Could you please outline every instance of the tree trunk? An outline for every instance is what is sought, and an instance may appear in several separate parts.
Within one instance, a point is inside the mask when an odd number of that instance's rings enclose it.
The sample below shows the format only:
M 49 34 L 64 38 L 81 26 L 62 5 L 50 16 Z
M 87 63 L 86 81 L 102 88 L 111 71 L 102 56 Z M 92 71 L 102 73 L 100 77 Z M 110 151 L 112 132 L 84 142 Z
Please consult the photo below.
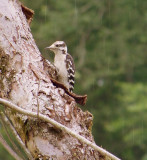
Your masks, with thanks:
M 88 112 L 83 112 L 76 104 L 75 100 L 66 93 L 64 89 L 54 86 L 50 78 L 55 70 L 52 65 L 48 62 L 50 75 L 48 75 L 44 66 L 44 61 L 33 39 L 29 25 L 30 21 L 25 11 L 25 7 L 22 6 L 18 0 L 1 0 L 0 7 L 0 97 L 8 100 L 26 110 L 46 115 L 69 128 L 89 140 L 94 142 L 91 132 L 92 122 L 92 115 Z M 20 137 L 34 158 L 44 158 L 48 159 L 51 158 L 55 160 L 75 160 L 79 159 L 84 160 L 84 159 L 91 160 L 99 159 L 99 153 L 90 147 L 63 131 L 56 128 L 52 125 L 39 119 L 39 114 L 37 118 L 32 118 L 22 114 L 13 111 L 9 109 L 6 109 L 7 114 Z

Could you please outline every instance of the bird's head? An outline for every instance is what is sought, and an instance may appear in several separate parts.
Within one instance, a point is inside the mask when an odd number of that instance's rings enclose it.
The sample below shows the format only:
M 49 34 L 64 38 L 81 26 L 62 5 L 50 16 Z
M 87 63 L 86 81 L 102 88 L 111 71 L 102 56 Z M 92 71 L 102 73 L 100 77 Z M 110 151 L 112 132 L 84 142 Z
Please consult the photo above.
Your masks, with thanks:
M 49 49 L 55 53 L 55 54 L 61 52 L 64 54 L 68 53 L 67 52 L 67 47 L 64 41 L 57 41 L 55 42 L 50 46 L 45 49 Z

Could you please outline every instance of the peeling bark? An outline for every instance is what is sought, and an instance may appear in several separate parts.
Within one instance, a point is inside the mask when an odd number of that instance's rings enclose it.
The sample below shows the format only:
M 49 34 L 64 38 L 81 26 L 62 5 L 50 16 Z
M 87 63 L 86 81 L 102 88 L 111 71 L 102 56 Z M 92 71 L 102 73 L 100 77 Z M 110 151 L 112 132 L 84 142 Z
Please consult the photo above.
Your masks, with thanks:
M 44 65 L 43 59 L 33 39 L 29 25 L 30 21 L 27 20 L 26 12 L 18 0 L 1 0 L 0 7 L 0 97 L 4 98 L 29 111 L 38 112 L 48 116 L 51 118 L 64 125 L 93 142 L 94 142 L 91 131 L 93 116 L 88 112 L 83 112 L 76 104 L 76 102 L 72 95 L 68 94 L 65 89 L 55 86 L 53 80 L 50 79 L 50 75 L 47 74 Z M 6 112 L 20 137 L 35 159 L 40 158 L 45 158 L 47 159 L 52 158 L 55 160 L 75 160 L 79 159 L 96 160 L 100 159 L 100 154 L 90 147 L 80 142 L 68 134 L 56 128 L 52 125 L 38 119 L 28 117 L 6 108 Z M 50 62 L 48 62 L 50 69 L 50 73 L 54 72 L 55 70 Z M 32 19 L 31 15 L 29 19 Z
M 34 11 L 28 8 L 22 4 L 21 3 L 22 11 L 26 17 L 27 20 L 29 24 L 29 26 L 32 21 L 34 13 Z

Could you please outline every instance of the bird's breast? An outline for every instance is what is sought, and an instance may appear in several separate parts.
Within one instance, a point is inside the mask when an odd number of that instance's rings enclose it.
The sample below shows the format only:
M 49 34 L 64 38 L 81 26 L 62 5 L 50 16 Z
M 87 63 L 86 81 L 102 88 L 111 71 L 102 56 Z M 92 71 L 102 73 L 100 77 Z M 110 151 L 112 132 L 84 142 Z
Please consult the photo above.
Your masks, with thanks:
M 68 83 L 68 79 L 67 74 L 68 74 L 65 61 L 66 57 L 66 56 L 61 55 L 60 57 L 60 55 L 56 55 L 54 59 L 54 64 L 57 69 L 58 77 L 58 81 L 59 81 L 65 85 L 67 87 L 68 87 L 67 84 Z

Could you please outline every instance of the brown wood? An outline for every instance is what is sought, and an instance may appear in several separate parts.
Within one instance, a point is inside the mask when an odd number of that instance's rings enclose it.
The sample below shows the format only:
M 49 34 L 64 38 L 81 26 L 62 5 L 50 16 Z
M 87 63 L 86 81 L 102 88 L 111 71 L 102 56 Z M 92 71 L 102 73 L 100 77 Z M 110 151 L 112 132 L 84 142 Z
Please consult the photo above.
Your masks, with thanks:
M 28 111 L 32 111 L 37 114 L 38 112 L 43 114 L 70 128 L 73 131 L 83 136 L 92 142 L 94 142 L 93 137 L 91 132 L 93 116 L 88 112 L 84 112 L 77 106 L 76 102 L 83 105 L 86 101 L 87 95 L 81 96 L 68 92 L 64 86 L 54 79 L 54 76 L 49 76 L 55 74 L 55 67 L 48 61 L 49 67 L 45 68 L 42 56 L 37 47 L 33 38 L 28 22 L 28 20 L 32 19 L 33 13 L 32 11 L 25 7 L 17 0 L 9 1 L 11 0 L 1 0 L 0 7 L 0 97 L 6 99 Z M 54 126 L 39 119 L 33 118 L 20 114 L 9 109 L 6 109 L 6 112 L 18 134 L 34 158 L 61 160 L 70 160 L 85 159 L 94 160 L 99 159 L 99 153 L 68 134 L 54 127 Z M 35 4 L 35 1 L 31 2 Z

